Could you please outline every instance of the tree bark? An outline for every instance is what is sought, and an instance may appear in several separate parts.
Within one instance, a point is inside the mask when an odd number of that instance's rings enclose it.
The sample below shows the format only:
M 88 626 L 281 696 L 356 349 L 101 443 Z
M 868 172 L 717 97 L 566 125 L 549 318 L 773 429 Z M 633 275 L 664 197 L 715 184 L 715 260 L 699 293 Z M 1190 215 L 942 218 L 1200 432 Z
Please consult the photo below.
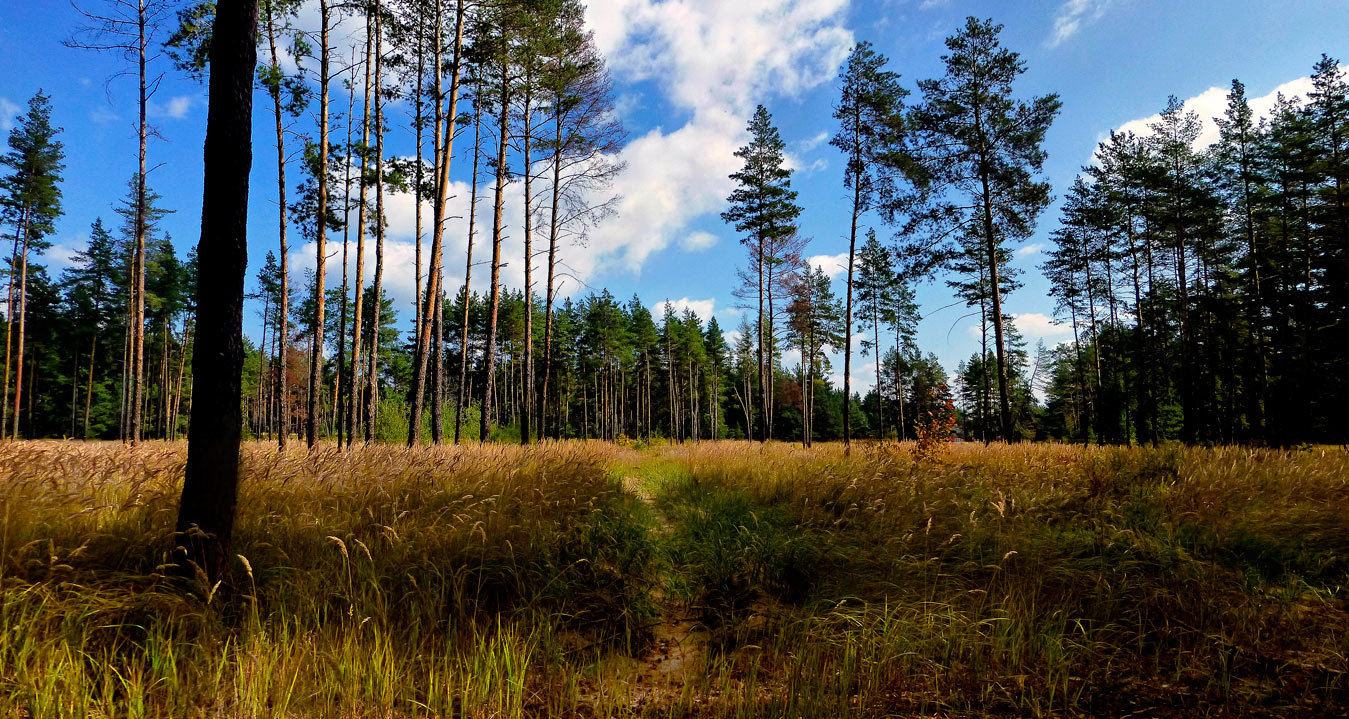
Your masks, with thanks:
M 345 437 L 349 443 L 348 411 L 351 403 L 348 397 L 349 387 L 344 389 L 342 383 L 348 367 L 346 360 L 347 350 L 346 344 L 349 301 L 349 252 L 351 200 L 351 163 L 349 155 L 344 163 L 343 211 L 342 277 L 337 356 L 337 369 L 335 383 L 335 431 L 338 447 L 342 448 Z M 355 93 L 350 91 L 346 127 L 346 148 L 351 147 Z M 352 342 L 354 347 L 359 342 Z
M 306 426 L 306 446 L 312 450 L 318 442 L 324 330 L 326 269 L 326 246 L 328 202 L 329 122 L 329 12 L 327 0 L 320 0 L 320 61 L 319 163 L 318 167 L 315 230 L 316 251 L 314 324 L 311 328 L 312 350 L 310 358 Z M 283 308 L 282 321 L 282 378 L 280 387 L 283 419 L 288 415 L 289 400 L 287 389 L 285 347 L 288 342 L 286 323 L 287 312 Z M 281 228 L 282 256 L 282 301 L 288 303 L 286 268 L 284 183 L 282 179 Z M 281 139 L 280 110 L 278 105 L 277 116 L 278 152 Z M 280 448 L 284 450 L 288 429 L 281 434 Z M 284 158 L 279 156 L 279 162 L 283 163 Z
M 383 86 L 382 0 L 374 0 L 375 91 L 376 171 L 376 209 L 375 213 L 376 255 L 375 271 L 372 286 L 372 298 L 370 336 L 370 346 L 368 350 L 368 361 L 366 399 L 367 422 L 365 429 L 365 439 L 367 443 L 374 441 L 378 410 L 379 356 L 378 347 L 382 322 L 382 284 L 385 226 L 384 199 L 384 150 Z
M 495 381 L 495 350 L 500 289 L 499 285 L 503 219 L 503 204 L 507 167 L 507 144 L 509 137 L 509 114 L 510 86 L 509 65 L 503 61 L 500 68 L 502 75 L 499 101 L 498 140 L 498 151 L 496 159 L 494 209 L 490 289 L 490 298 L 487 337 L 485 348 L 485 368 L 484 397 L 480 421 L 480 442 L 486 442 L 490 436 L 492 394 Z
M 12 439 L 17 440 L 19 436 L 20 424 L 20 415 L 23 375 L 25 363 L 24 356 L 25 345 L 27 304 L 26 285 L 31 226 L 26 220 L 24 226 L 22 249 L 20 255 L 20 284 L 17 299 L 18 330 L 16 348 L 16 365 L 12 420 L 13 424 Z
M 426 289 L 421 297 L 426 306 L 419 310 L 422 318 L 432 316 L 438 306 L 442 290 L 440 283 L 443 276 L 443 242 L 445 215 L 456 122 L 462 62 L 461 58 L 465 1 L 459 0 L 456 12 L 456 29 L 452 60 L 450 94 L 448 109 L 444 114 L 443 140 L 439 144 L 440 154 L 437 158 L 436 194 L 433 212 L 433 228 L 431 254 L 431 266 L 428 273 Z M 426 381 L 433 330 L 432 324 L 422 320 L 419 324 L 414 360 L 414 375 L 410 389 L 411 394 L 408 445 L 414 447 L 420 440 Z M 437 104 L 440 102 L 440 56 L 437 48 L 436 67 Z
M 468 339 L 470 318 L 471 296 L 472 254 L 476 228 L 476 210 L 480 157 L 480 139 L 482 104 L 482 85 L 480 81 L 475 83 L 474 114 L 474 147 L 470 194 L 469 227 L 467 242 L 464 287 L 464 296 L 460 343 L 461 362 L 460 366 L 454 444 L 460 444 L 463 424 L 463 415 L 468 403 Z
M 287 364 L 289 287 L 288 278 L 287 218 L 284 133 L 281 100 L 281 88 L 278 80 L 269 89 L 273 104 L 277 159 L 278 211 L 279 215 L 278 230 L 280 258 L 280 295 L 278 305 L 278 335 L 281 347 L 278 383 L 278 448 L 285 451 L 289 432 L 289 409 Z M 321 333 L 323 271 L 324 267 L 324 231 L 323 221 L 326 185 L 322 176 L 319 181 L 319 222 L 317 236 L 318 253 L 316 274 L 319 291 L 317 315 L 319 319 L 316 331 Z M 266 32 L 273 68 L 280 68 L 276 42 L 276 31 L 272 3 L 266 4 Z M 325 104 L 321 117 L 321 167 L 326 165 L 326 53 L 321 54 L 321 86 Z M 314 373 L 311 368 L 310 416 L 308 426 L 315 426 L 316 408 L 312 389 Z M 309 444 L 313 447 L 315 432 L 309 431 L 307 435 Z M 326 17 L 324 17 L 324 36 L 326 41 Z M 326 2 L 320 11 L 326 13 Z
M 531 444 L 530 435 L 534 397 L 533 349 L 532 336 L 533 331 L 532 304 L 532 184 L 533 170 L 531 162 L 532 128 L 532 76 L 527 68 L 524 81 L 524 94 L 522 111 L 524 130 L 523 138 L 524 210 L 524 309 L 524 352 L 522 373 L 523 395 L 521 405 L 521 420 L 520 424 L 521 444 L 526 445 Z
M 367 162 L 369 139 L 369 113 L 373 48 L 373 18 L 367 13 L 366 24 L 366 50 L 361 149 L 356 268 L 354 283 L 352 374 L 349 390 L 347 447 L 351 447 L 364 416 L 360 377 L 362 365 L 361 360 L 363 314 L 363 283 L 367 196 Z
M 91 347 L 89 357 L 89 365 L 86 383 L 86 396 L 83 420 L 83 431 L 82 438 L 88 441 L 89 437 L 90 417 L 92 402 L 92 390 L 98 334 L 94 333 L 91 338 Z
M 3 389 L 0 393 L 0 436 L 4 435 L 8 426 L 10 367 L 11 369 L 13 338 L 15 283 L 12 269 L 18 266 L 20 236 L 24 223 L 22 216 L 16 224 L 13 249 L 10 266 L 10 277 L 7 286 L 6 311 L 6 333 L 5 356 L 3 380 Z
M 242 419 L 240 408 L 243 354 L 242 323 L 247 250 L 248 184 L 252 160 L 251 121 L 258 18 L 258 0 L 222 0 L 218 5 L 212 33 L 207 130 L 204 152 L 204 184 L 201 238 L 198 247 L 199 263 L 210 270 L 198 275 L 197 304 L 202 329 L 197 334 L 192 373 L 204 379 L 194 398 L 184 484 L 176 528 L 184 549 L 180 569 L 189 573 L 195 564 L 210 584 L 220 576 L 229 555 L 239 478 Z

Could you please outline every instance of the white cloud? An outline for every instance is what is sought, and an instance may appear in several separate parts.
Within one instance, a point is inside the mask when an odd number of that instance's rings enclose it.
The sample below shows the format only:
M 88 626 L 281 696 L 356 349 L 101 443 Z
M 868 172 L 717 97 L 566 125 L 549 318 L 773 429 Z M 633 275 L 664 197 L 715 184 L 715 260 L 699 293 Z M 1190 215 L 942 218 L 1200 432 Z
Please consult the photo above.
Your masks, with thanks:
M 654 79 L 664 86 L 672 102 L 701 114 L 716 114 L 729 110 L 748 110 L 761 90 L 768 89 L 791 96 L 830 80 L 852 46 L 852 33 L 842 25 L 848 0 L 740 0 L 732 3 L 719 0 L 614 0 L 590 5 L 587 16 L 598 43 L 616 73 L 628 80 Z
M 1067 0 L 1059 8 L 1055 15 L 1052 34 L 1046 42 L 1046 46 L 1052 49 L 1058 46 L 1075 35 L 1084 27 L 1091 25 L 1101 19 L 1111 4 L 1111 0 Z
M 112 110 L 106 107 L 99 107 L 90 112 L 90 120 L 97 124 L 103 125 L 118 120 L 119 116 Z
M 1072 329 L 1070 325 L 1062 324 L 1056 324 L 1053 318 L 1045 314 L 1032 312 L 1011 315 L 1017 328 L 1026 340 L 1033 345 L 1038 339 L 1051 339 L 1058 338 L 1071 333 Z
M 1054 318 L 1044 314 L 1031 312 L 1011 315 L 1015 327 L 1032 347 L 1039 339 L 1045 339 L 1052 345 L 1064 341 L 1064 337 L 1071 334 L 1073 328 L 1068 324 L 1055 322 Z M 965 326 L 966 335 L 978 341 L 982 338 L 982 327 L 977 321 Z M 994 351 L 994 330 L 990 324 L 988 330 L 989 352 Z
M 832 279 L 836 278 L 845 272 L 847 268 L 848 257 L 848 253 L 844 252 L 836 255 L 818 255 L 807 258 L 807 263 L 824 271 L 826 275 Z
M 727 177 L 740 166 L 733 153 L 745 140 L 745 127 L 756 103 L 775 97 L 795 97 L 832 79 L 853 45 L 853 34 L 844 26 L 848 0 L 667 0 L 615 0 L 589 4 L 587 22 L 619 83 L 650 81 L 660 88 L 662 99 L 689 120 L 677 128 L 655 127 L 631 138 L 615 159 L 627 164 L 612 186 L 621 196 L 614 205 L 615 215 L 590 232 L 583 248 L 564 247 L 559 250 L 560 297 L 576 292 L 598 273 L 609 271 L 639 272 L 650 255 L 676 243 L 689 252 L 706 248 L 718 238 L 689 228 L 696 219 L 721 210 L 734 183 Z M 408 196 L 388 195 L 385 278 L 402 314 L 412 298 L 413 201 Z M 522 187 L 518 181 L 509 186 L 506 199 L 503 283 L 516 288 L 523 284 Z M 446 289 L 462 285 L 467 221 L 453 218 L 445 224 Z M 480 192 L 473 285 L 476 291 L 485 285 L 491 233 L 490 193 Z M 449 216 L 466 217 L 469 192 L 466 182 L 455 182 Z M 363 29 L 346 17 L 333 33 L 336 46 L 359 37 Z M 305 3 L 300 25 L 312 29 L 318 27 L 316 3 Z M 294 252 L 296 267 L 313 267 L 313 244 Z M 340 284 L 340 259 L 329 260 L 328 285 Z M 535 259 L 535 289 L 541 292 L 544 269 L 540 257 Z M 640 96 L 621 96 L 618 103 L 630 111 L 639 105 Z M 373 244 L 366 256 L 367 285 L 373 274 Z M 340 236 L 328 246 L 340 251 Z M 535 251 L 541 250 L 542 238 L 535 236 Z
M 680 242 L 680 246 L 685 250 L 689 252 L 699 252 L 710 248 L 717 244 L 718 240 L 717 236 L 707 232 L 700 231 L 696 231 L 689 234 Z
M 794 143 L 794 149 L 800 153 L 806 153 L 816 148 L 826 141 L 830 137 L 826 131 L 821 131 L 813 137 L 798 141 Z
M 4 97 L 0 97 L 0 130 L 9 131 L 15 126 L 15 120 L 21 109 L 19 105 L 16 104 Z
M 663 315 L 666 302 L 670 304 L 677 316 L 682 317 L 685 310 L 691 310 L 704 322 L 712 317 L 715 306 L 715 297 L 702 300 L 693 300 L 687 297 L 676 300 L 663 299 L 651 303 L 650 308 L 658 321 Z
M 49 270 L 54 274 L 74 265 L 76 255 L 84 250 L 87 246 L 87 237 L 79 237 L 71 240 L 55 242 L 42 253 Z
M 191 95 L 173 96 L 164 104 L 156 103 L 151 103 L 147 109 L 150 115 L 156 117 L 164 117 L 172 119 L 185 119 L 196 102 L 197 98 Z
M 674 130 L 657 127 L 631 141 L 618 156 L 628 166 L 614 184 L 622 193 L 616 216 L 593 232 L 585 256 L 575 258 L 581 273 L 615 267 L 636 273 L 651 254 L 686 236 L 683 229 L 695 218 L 720 210 L 733 185 L 728 176 L 739 167 L 733 153 L 744 140 L 744 128 L 756 103 L 774 95 L 794 97 L 832 79 L 854 43 L 852 33 L 843 26 L 847 0 L 669 0 L 615 0 L 588 6 L 588 22 L 615 75 L 624 82 L 651 81 L 660 86 L 667 101 L 692 115 L 686 124 Z
M 1231 87 L 1213 86 L 1201 93 L 1184 101 L 1184 112 L 1196 112 L 1202 124 L 1202 129 L 1194 144 L 1196 150 L 1210 146 L 1220 139 L 1219 130 L 1214 118 L 1223 116 L 1227 106 L 1227 97 Z M 1311 77 L 1301 77 L 1280 85 L 1265 95 L 1252 98 L 1248 96 L 1248 103 L 1257 119 L 1270 114 L 1280 94 L 1290 99 L 1294 97 L 1304 100 L 1313 88 Z M 1140 137 L 1145 137 L 1154 134 L 1151 126 L 1161 120 L 1161 113 L 1135 119 L 1122 124 L 1115 130 L 1121 134 L 1131 132 Z
M 1015 252 L 1016 256 L 1023 257 L 1040 254 L 1044 248 L 1044 243 L 1031 243 L 1018 248 Z
M 876 362 L 860 361 L 855 349 L 854 359 L 851 369 L 850 392 L 864 397 L 874 386 L 876 379 Z M 830 359 L 834 369 L 839 371 L 829 376 L 829 381 L 834 388 L 841 391 L 843 387 L 844 376 L 841 372 L 843 364 L 841 356 Z

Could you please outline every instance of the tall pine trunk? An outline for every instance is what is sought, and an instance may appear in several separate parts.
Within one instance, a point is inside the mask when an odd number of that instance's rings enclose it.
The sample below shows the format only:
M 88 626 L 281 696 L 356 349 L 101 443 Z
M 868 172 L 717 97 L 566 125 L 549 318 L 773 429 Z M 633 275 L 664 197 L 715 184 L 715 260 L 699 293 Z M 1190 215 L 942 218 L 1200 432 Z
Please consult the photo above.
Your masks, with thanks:
M 16 365 L 12 420 L 13 424 L 12 439 L 18 440 L 20 429 L 20 413 L 24 368 L 25 364 L 24 357 L 26 329 L 27 301 L 26 285 L 31 228 L 31 223 L 24 221 L 22 248 L 20 255 L 20 282 L 17 297 L 17 309 L 18 329 L 16 347 Z
M 201 266 L 210 270 L 198 274 L 197 305 L 202 330 L 197 334 L 192 373 L 203 380 L 195 391 L 184 483 L 177 522 L 178 537 L 187 550 L 178 565 L 189 576 L 194 566 L 204 572 L 208 586 L 220 576 L 229 556 L 239 478 L 242 420 L 240 408 L 243 358 L 242 320 L 247 251 L 248 184 L 252 158 L 251 137 L 252 91 L 255 65 L 258 16 L 258 0 L 224 0 L 218 4 L 212 33 L 209 105 L 205 146 L 202 224 L 198 255 Z
M 350 379 L 346 388 L 342 384 L 348 370 L 346 341 L 348 324 L 349 296 L 349 254 L 351 199 L 351 159 L 349 153 L 344 163 L 342 269 L 341 300 L 339 315 L 337 358 L 337 369 L 335 381 L 335 432 L 339 449 L 343 446 L 344 437 L 349 444 L 348 410 L 351 404 L 348 398 Z M 355 92 L 350 92 L 346 125 L 346 146 L 349 152 L 352 142 L 352 129 L 355 98 Z M 354 373 L 354 364 L 350 367 Z
M 328 201 L 329 123 L 329 17 L 328 0 L 320 0 L 320 127 L 315 228 L 316 251 L 314 323 L 311 328 L 312 351 L 310 355 L 306 427 L 306 444 L 312 450 L 317 444 L 319 432 L 320 397 L 323 359 L 326 268 L 326 248 Z M 284 347 L 288 342 L 285 332 L 287 314 L 282 311 L 283 353 L 281 389 L 283 416 L 288 414 L 289 401 L 286 376 Z M 284 203 L 284 188 L 282 198 L 282 302 L 288 302 L 286 273 Z M 280 146 L 280 109 L 277 113 L 278 149 Z M 280 446 L 284 450 L 288 430 L 281 435 Z
M 354 284 L 352 375 L 349 391 L 347 447 L 351 446 L 364 418 L 360 376 L 362 368 L 361 359 L 364 291 L 363 285 L 368 179 L 369 118 L 373 48 L 373 17 L 367 12 L 366 23 L 366 47 L 361 149 L 357 241 L 357 260 Z
M 443 139 L 439 144 L 440 154 L 437 158 L 436 196 L 433 211 L 433 228 L 430 269 L 428 273 L 426 289 L 422 296 L 425 306 L 420 311 L 422 319 L 435 314 L 442 293 L 441 282 L 443 275 L 443 243 L 444 225 L 460 85 L 463 27 L 465 16 L 465 0 L 459 0 L 456 15 L 456 28 L 452 60 L 449 105 L 444 114 L 444 130 L 437 129 L 438 137 L 443 133 Z M 410 391 L 411 397 L 408 445 L 413 446 L 420 441 L 422 418 L 429 358 L 432 347 L 433 323 L 423 321 L 419 324 L 414 359 L 414 375 Z M 440 50 L 437 46 L 436 67 L 437 74 L 436 85 L 439 116 L 440 88 Z
M 280 343 L 280 366 L 278 380 L 278 448 L 285 451 L 289 432 L 289 396 L 287 364 L 289 291 L 287 231 L 287 219 L 284 130 L 283 125 L 280 82 L 277 78 L 269 88 L 273 104 L 277 159 L 278 208 L 278 231 L 280 259 L 280 295 L 278 303 L 278 335 Z M 324 235 L 325 187 L 324 180 L 320 178 L 319 221 L 317 236 L 317 257 L 318 317 L 317 328 L 322 327 L 322 291 L 324 260 Z M 266 32 L 273 69 L 280 69 L 276 43 L 275 20 L 271 3 L 266 3 Z M 321 84 L 325 105 L 321 122 L 321 144 L 326 144 L 326 51 L 321 58 Z M 314 423 L 315 407 L 311 399 L 310 408 L 310 426 Z M 321 148 L 321 167 L 326 165 L 326 148 Z M 314 374 L 311 370 L 311 387 Z M 310 439 L 308 444 L 313 445 L 314 440 Z M 326 17 L 324 35 L 326 39 Z
M 558 209 L 560 198 L 560 182 L 561 168 L 563 113 L 561 112 L 562 100 L 560 94 L 554 94 L 554 106 L 557 110 L 554 119 L 554 132 L 549 230 L 549 241 L 545 307 L 544 360 L 543 386 L 539 398 L 539 437 L 545 437 L 545 421 L 551 377 L 553 373 L 553 330 L 555 291 L 555 275 L 558 233 Z M 649 443 L 649 421 L 648 423 L 648 445 Z
M 532 129 L 532 75 L 528 64 L 524 79 L 524 94 L 522 112 L 524 129 L 522 142 L 523 152 L 524 195 L 524 302 L 524 349 L 522 373 L 523 395 L 521 405 L 521 420 L 520 424 L 521 442 L 524 446 L 530 444 L 531 425 L 534 400 L 533 346 L 532 261 L 532 201 L 532 185 L 533 169 L 531 163 Z
M 461 327 L 460 347 L 461 361 L 460 365 L 454 443 L 460 445 L 463 425 L 463 415 L 467 407 L 470 394 L 468 390 L 468 338 L 472 298 L 471 289 L 472 255 L 476 229 L 476 214 L 480 159 L 481 153 L 480 138 L 482 107 L 482 84 L 480 80 L 475 83 L 474 112 L 474 145 L 470 195 L 469 222 L 466 255 L 463 308 Z
M 373 442 L 378 411 L 379 367 L 379 354 L 378 347 L 382 322 L 382 286 L 385 226 L 384 199 L 384 124 L 383 75 L 382 0 L 374 0 L 375 121 L 376 141 L 376 208 L 375 213 L 376 259 L 372 290 L 370 338 L 367 375 L 365 441 Z
M 503 231 L 504 188 L 507 169 L 507 146 L 509 135 L 510 76 L 508 65 L 504 60 L 501 64 L 501 84 L 499 102 L 498 137 L 498 150 L 496 159 L 492 256 L 490 268 L 490 297 L 487 336 L 485 348 L 485 376 L 482 411 L 480 421 L 480 442 L 486 442 L 490 436 L 491 410 L 495 380 L 495 351 L 500 289 L 500 260 Z

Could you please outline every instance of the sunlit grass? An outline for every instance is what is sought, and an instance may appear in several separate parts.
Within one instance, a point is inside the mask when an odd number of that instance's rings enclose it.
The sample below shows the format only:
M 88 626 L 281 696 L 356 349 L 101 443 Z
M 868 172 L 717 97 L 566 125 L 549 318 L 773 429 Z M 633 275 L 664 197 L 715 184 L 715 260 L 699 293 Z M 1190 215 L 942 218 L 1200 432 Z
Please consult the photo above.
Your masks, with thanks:
M 264 443 L 247 445 L 233 563 L 219 587 L 178 583 L 168 570 L 184 444 L 0 443 L 0 716 L 863 716 L 1124 715 L 1336 716 L 1349 711 L 1349 455 L 1339 452 L 955 445 L 941 462 L 915 462 L 904 445 L 800 446 L 717 441 L 636 450 L 598 442 L 407 449 L 389 446 L 280 453 Z M 677 635 L 684 645 L 671 660 L 665 638 Z

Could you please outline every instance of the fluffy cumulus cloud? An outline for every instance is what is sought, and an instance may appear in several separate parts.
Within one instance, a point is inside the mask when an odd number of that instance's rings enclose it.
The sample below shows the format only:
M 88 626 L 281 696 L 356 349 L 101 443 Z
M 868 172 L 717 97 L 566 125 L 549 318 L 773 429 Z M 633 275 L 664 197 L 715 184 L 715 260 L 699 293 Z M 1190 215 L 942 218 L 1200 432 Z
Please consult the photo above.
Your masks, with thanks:
M 615 0 L 588 4 L 588 22 L 619 86 L 649 81 L 658 87 L 664 101 L 688 117 L 680 127 L 658 126 L 633 135 L 615 158 L 626 166 L 613 185 L 619 194 L 614 215 L 589 233 L 582 247 L 569 244 L 559 252 L 559 296 L 565 297 L 588 287 L 587 281 L 604 271 L 639 272 L 651 255 L 675 244 L 689 253 L 704 250 L 719 241 L 714 234 L 689 229 L 694 221 L 723 209 L 738 162 L 733 153 L 745 140 L 745 126 L 756 103 L 776 97 L 794 97 L 833 79 L 853 43 L 852 33 L 844 27 L 847 0 L 667 0 Z M 402 315 L 415 297 L 415 203 L 409 195 L 386 194 L 387 229 L 383 280 Z M 469 193 L 467 183 L 455 182 L 445 230 L 445 282 L 448 289 L 463 284 Z M 502 281 L 510 287 L 523 287 L 523 188 L 519 182 L 507 186 Z M 490 245 L 491 205 L 480 190 L 474 260 L 486 260 Z M 292 250 L 292 260 L 300 271 L 314 267 L 313 243 Z M 340 255 L 329 255 L 327 278 L 329 286 L 340 284 Z M 299 24 L 317 28 L 316 3 L 306 3 Z M 344 19 L 333 36 L 349 39 L 359 34 L 359 27 Z M 486 261 L 474 263 L 473 288 L 486 286 Z M 685 300 L 705 319 L 711 315 L 713 300 Z M 533 281 L 536 292 L 542 292 L 543 260 L 536 256 Z M 374 251 L 370 242 L 365 263 L 365 284 L 373 279 Z M 629 93 L 621 99 L 628 112 L 643 103 L 639 96 Z M 536 234 L 534 250 L 538 253 L 545 238 Z M 329 242 L 329 252 L 341 252 L 340 242 Z M 430 206 L 423 206 L 423 219 L 429 226 Z M 429 252 L 430 238 L 424 231 L 423 252 Z M 802 144 L 818 144 L 824 140 L 812 137 Z
M 636 272 L 650 255 L 677 240 L 689 251 L 700 250 L 698 233 L 686 234 L 690 221 L 721 209 L 733 185 L 728 176 L 739 167 L 733 151 L 745 140 L 744 127 L 756 103 L 775 96 L 793 97 L 831 80 L 853 44 L 852 33 L 843 26 L 847 0 L 666 0 L 613 0 L 588 6 L 588 20 L 617 80 L 628 83 L 655 82 L 667 102 L 689 114 L 688 122 L 677 128 L 655 127 L 634 139 L 619 153 L 627 168 L 614 184 L 623 190 L 616 216 L 593 232 L 586 258 L 578 259 L 580 272 L 614 267 Z
M 1015 252 L 1016 256 L 1021 257 L 1025 257 L 1037 255 L 1043 251 L 1044 247 L 1044 243 L 1032 243 L 1019 247 Z
M 1195 149 L 1202 149 L 1219 141 L 1219 130 L 1214 118 L 1222 117 L 1226 109 L 1230 87 L 1213 86 L 1201 93 L 1184 101 L 1184 111 L 1197 113 L 1202 125 L 1202 129 L 1194 144 Z M 1304 101 L 1313 88 L 1311 77 L 1301 77 L 1282 84 L 1266 94 L 1258 97 L 1251 97 L 1248 89 L 1248 102 L 1256 118 L 1269 116 L 1280 94 L 1289 99 L 1295 98 Z M 1153 134 L 1152 125 L 1162 120 L 1159 113 L 1147 117 L 1131 120 L 1119 126 L 1116 131 L 1122 133 L 1131 132 L 1141 137 Z
M 1050 344 L 1055 344 L 1071 334 L 1071 326 L 1056 323 L 1053 318 L 1044 313 L 1026 313 L 1016 314 L 1012 316 L 1018 330 L 1032 346 L 1037 340 L 1044 339 Z
M 699 300 L 695 300 L 684 297 L 676 300 L 664 299 L 655 301 L 650 304 L 650 308 L 659 323 L 659 318 L 663 316 L 666 303 L 672 307 L 676 315 L 681 317 L 686 310 L 691 310 L 704 322 L 712 317 L 715 307 L 715 298 L 711 298 Z
M 832 279 L 836 278 L 845 272 L 847 268 L 848 254 L 847 252 L 834 255 L 818 255 L 807 258 L 807 263 L 811 266 L 816 267 L 824 271 L 825 274 Z
M 1065 323 L 1057 323 L 1051 316 L 1036 312 L 1010 315 L 1016 328 L 1031 347 L 1040 340 L 1044 340 L 1051 346 L 1071 339 L 1072 327 Z M 977 340 L 982 338 L 982 328 L 977 322 L 965 326 L 966 331 L 969 336 Z M 988 337 L 991 351 L 994 335 L 991 325 L 988 329 Z
M 1051 33 L 1046 42 L 1047 47 L 1054 48 L 1076 35 L 1081 29 L 1093 24 L 1101 19 L 1111 4 L 1111 0 L 1068 0 L 1060 6 L 1055 15 Z

